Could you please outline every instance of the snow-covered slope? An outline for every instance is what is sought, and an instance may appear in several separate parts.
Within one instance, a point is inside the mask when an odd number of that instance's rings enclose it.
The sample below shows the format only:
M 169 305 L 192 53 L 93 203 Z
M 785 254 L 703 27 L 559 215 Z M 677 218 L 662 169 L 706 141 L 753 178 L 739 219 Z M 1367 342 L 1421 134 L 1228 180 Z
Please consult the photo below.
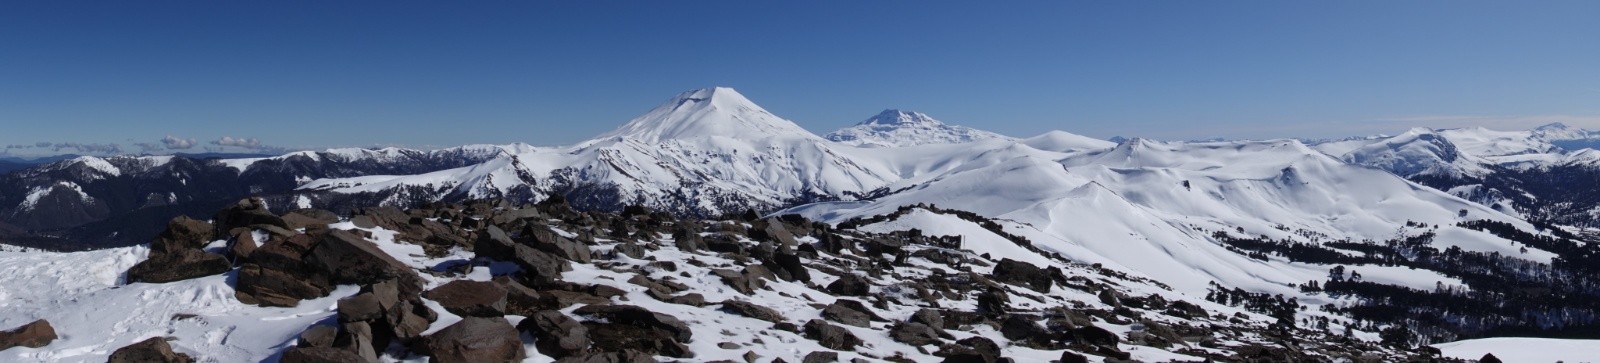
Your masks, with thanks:
M 888 109 L 858 124 L 829 133 L 825 138 L 840 143 L 859 146 L 878 147 L 899 147 L 930 144 L 963 143 L 980 140 L 997 139 L 1008 140 L 1012 138 L 990 132 L 957 125 L 950 125 L 918 112 L 892 109 Z
M 1068 154 L 1038 151 L 942 171 L 898 192 L 863 203 L 823 203 L 790 210 L 815 218 L 834 221 L 886 213 L 901 206 L 928 203 L 1012 222 L 1011 231 L 1034 239 L 1040 247 L 1083 261 L 1101 263 L 1168 283 L 1186 292 L 1201 292 L 1212 282 L 1282 293 L 1293 292 L 1284 286 L 1325 275 L 1326 268 L 1278 261 L 1261 262 L 1230 251 L 1214 241 L 1211 234 L 1220 231 L 1311 241 L 1353 240 L 1395 239 L 1410 221 L 1449 226 L 1464 220 L 1486 219 L 1522 223 L 1513 217 L 1381 171 L 1344 163 L 1293 140 L 1249 142 L 1167 143 L 1135 138 L 1109 149 Z M 1449 240 L 1467 250 L 1510 253 L 1509 242 L 1474 233 L 1474 237 Z M 1414 286 L 1426 287 L 1447 279 L 1434 275 L 1407 281 Z
M 691 214 L 714 215 L 750 209 L 769 209 L 800 201 L 845 198 L 877 188 L 899 178 L 895 171 L 880 163 L 862 162 L 853 147 L 829 142 L 761 108 L 730 88 L 710 88 L 682 93 L 615 130 L 574 146 L 555 148 L 534 148 L 496 158 L 487 163 L 422 175 L 378 176 L 317 180 L 305 184 L 301 189 L 335 193 L 390 192 L 402 190 L 427 194 L 423 198 L 442 199 L 448 196 L 490 197 L 507 196 L 517 189 L 534 199 L 581 190 L 587 193 L 574 203 L 601 208 L 618 208 L 625 204 L 644 204 Z
M 1532 338 L 1487 338 L 1461 341 L 1433 345 L 1442 351 L 1444 357 L 1472 360 L 1483 358 L 1487 354 L 1491 354 L 1505 362 L 1571 362 L 1575 363 L 1600 361 L 1600 343 L 1593 340 Z
M 1477 127 L 1435 130 L 1424 128 L 1415 128 L 1396 136 L 1383 136 L 1319 142 L 1312 146 L 1318 150 L 1354 163 L 1381 168 L 1403 176 L 1425 175 L 1456 178 L 1462 177 L 1480 178 L 1491 172 L 1494 167 L 1523 169 L 1544 167 L 1569 162 L 1568 154 L 1578 153 L 1586 149 L 1581 147 L 1568 150 L 1557 143 L 1590 140 L 1600 135 L 1590 131 L 1573 128 L 1557 123 L 1525 131 L 1503 131 Z
M 732 88 L 716 87 L 687 91 L 679 94 L 617 129 L 599 136 L 597 140 L 624 138 L 648 142 L 661 142 L 669 140 L 687 140 L 716 137 L 751 140 L 773 137 L 792 138 L 816 137 L 804 129 L 763 109 Z
M 328 297 L 308 301 L 295 308 L 266 308 L 243 304 L 235 299 L 231 285 L 233 273 L 165 284 L 123 284 L 122 273 L 144 258 L 148 251 L 146 247 L 127 247 L 85 252 L 65 253 L 0 251 L 0 274 L 7 276 L 0 289 L 0 326 L 13 327 L 38 319 L 49 320 L 61 338 L 45 348 L 16 348 L 0 351 L 0 362 L 104 362 L 109 354 L 116 349 L 151 337 L 172 336 L 179 340 L 175 347 L 177 351 L 224 361 L 264 361 L 289 345 L 304 327 L 331 317 L 337 298 L 356 293 L 354 286 L 340 288 Z
M 1442 134 L 1425 128 L 1415 128 L 1395 137 L 1380 139 L 1354 149 L 1342 155 L 1343 159 L 1351 163 L 1376 167 L 1403 176 L 1424 175 L 1467 176 L 1477 176 L 1488 172 L 1489 161 L 1475 155 L 1463 152 L 1458 145 Z

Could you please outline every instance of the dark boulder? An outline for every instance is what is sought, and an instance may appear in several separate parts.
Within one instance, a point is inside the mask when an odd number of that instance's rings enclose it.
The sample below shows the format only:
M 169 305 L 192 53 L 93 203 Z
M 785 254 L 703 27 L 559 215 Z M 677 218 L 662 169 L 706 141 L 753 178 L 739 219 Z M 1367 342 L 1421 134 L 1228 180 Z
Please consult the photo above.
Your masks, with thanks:
M 1053 285 L 1053 278 L 1049 272 L 1032 264 L 1007 258 L 1001 260 L 995 267 L 991 275 L 994 280 L 1024 287 L 1043 293 L 1049 293 Z
M 329 325 L 313 325 L 300 334 L 296 344 L 299 347 L 332 347 L 336 338 L 338 331 L 336 327 Z
M 235 287 L 235 297 L 243 303 L 262 306 L 289 307 L 297 306 L 301 300 L 326 296 L 332 291 L 332 285 L 325 276 L 305 271 L 286 271 L 268 268 L 251 263 L 240 266 Z
M 1050 342 L 1051 334 L 1042 326 L 1037 323 L 1038 318 L 1031 316 L 1019 314 L 1010 314 L 1000 320 L 1000 331 L 1005 338 L 1011 340 L 1015 343 L 1029 343 L 1036 347 L 1042 344 Z
M 537 312 L 544 310 L 541 302 L 543 295 L 539 292 L 521 283 L 506 277 L 497 277 L 494 281 L 500 284 L 507 292 L 507 301 L 505 313 L 513 315 L 531 316 Z
M 282 218 L 271 213 L 260 198 L 247 198 L 239 201 L 233 205 L 217 213 L 213 219 L 216 223 L 218 231 L 225 233 L 241 227 L 249 227 L 255 225 L 268 225 L 288 229 L 288 225 Z
M 440 304 L 445 310 L 457 315 L 487 317 L 503 316 L 507 305 L 507 289 L 493 282 L 461 280 L 455 280 L 428 291 L 423 296 Z
M 1072 335 L 1075 341 L 1084 344 L 1095 345 L 1116 346 L 1120 341 L 1120 337 L 1116 334 L 1105 329 L 1094 326 L 1084 326 L 1073 330 Z
M 325 225 L 337 223 L 339 220 L 339 216 L 333 212 L 317 209 L 299 209 L 286 213 L 281 216 L 287 226 L 288 229 L 294 230 L 307 228 L 316 225 Z
M 721 303 L 721 310 L 727 312 L 737 315 L 743 316 L 775 323 L 786 321 L 782 314 L 775 310 L 767 307 L 757 305 L 746 301 L 728 300 Z
M 838 353 L 826 351 L 819 351 L 815 352 L 812 352 L 803 357 L 802 363 L 833 363 L 839 361 Z
M 566 357 L 556 360 L 556 363 L 657 363 L 653 356 L 637 350 L 625 350 L 618 352 L 593 352 Z
M 871 286 L 866 280 L 854 274 L 846 273 L 837 280 L 826 286 L 825 290 L 830 293 L 839 296 L 865 296 L 869 294 Z
M 1008 311 L 1009 299 L 1008 293 L 1002 289 L 992 288 L 980 293 L 977 299 L 977 309 L 979 313 L 991 316 L 998 316 L 1004 314 Z
M 596 350 L 606 352 L 638 351 L 650 355 L 660 355 L 679 358 L 690 358 L 695 355 L 682 341 L 675 338 L 673 333 L 655 326 L 612 322 L 589 321 L 583 324 L 589 332 L 588 336 Z
M 847 329 L 829 324 L 821 320 L 813 319 L 805 324 L 802 328 L 803 336 L 816 341 L 824 347 L 836 350 L 851 350 L 862 343 L 862 340 L 854 335 Z
M 179 216 L 169 221 L 165 230 L 150 243 L 151 255 L 169 253 L 192 249 L 200 249 L 213 240 L 216 234 L 215 227 L 208 222 L 192 219 L 186 216 Z
M 664 301 L 669 303 L 692 306 L 705 306 L 707 303 L 704 296 L 699 293 L 689 293 L 684 295 L 674 296 Z
M 912 315 L 909 320 L 911 322 L 920 323 L 935 329 L 944 329 L 944 318 L 938 311 L 931 309 L 924 308 L 919 310 Z
M 334 347 L 352 352 L 361 357 L 363 362 L 377 362 L 380 350 L 379 346 L 387 347 L 392 338 L 381 330 L 375 331 L 372 325 L 365 321 L 342 322 L 340 331 L 335 340 Z
M 232 270 L 232 264 L 223 256 L 194 249 L 186 249 L 162 254 L 151 253 L 150 258 L 135 265 L 127 272 L 128 282 L 134 282 L 165 283 L 219 274 Z
M 336 307 L 338 322 L 376 321 L 384 318 L 389 310 L 398 305 L 397 296 L 380 296 L 376 293 L 360 293 L 341 299 Z
M 1477 361 L 1480 363 L 1502 363 L 1502 360 L 1497 357 L 1491 353 L 1487 353 Z
M 0 351 L 16 347 L 41 348 L 51 343 L 58 337 L 53 327 L 48 321 L 41 319 L 7 331 L 0 331 Z
M 914 346 L 919 346 L 938 343 L 940 338 L 938 332 L 933 328 L 920 323 L 910 322 L 904 322 L 893 325 L 889 332 L 890 337 L 895 341 Z
M 620 255 L 635 259 L 643 259 L 647 252 L 645 248 L 641 244 L 633 242 L 626 242 L 615 245 L 614 252 Z
M 707 248 L 705 241 L 699 233 L 697 229 L 683 228 L 679 228 L 674 230 L 672 237 L 675 247 L 684 252 L 695 252 Z
M 627 305 L 589 305 L 575 309 L 573 313 L 580 316 L 603 319 L 612 323 L 625 324 L 658 329 L 669 333 L 674 340 L 681 342 L 692 341 L 692 331 L 688 326 L 678 319 L 669 315 L 657 313 L 637 306 Z
M 720 278 L 723 283 L 731 287 L 736 291 L 746 295 L 753 294 L 755 290 L 766 287 L 766 281 L 757 276 L 753 276 L 737 271 L 726 269 L 716 269 L 711 272 Z
M 578 321 L 558 311 L 552 310 L 543 310 L 529 316 L 517 325 L 518 330 L 529 333 L 535 340 L 535 347 L 540 353 L 558 359 L 578 354 L 584 351 L 591 343 L 588 334 L 588 329 Z
M 1070 351 L 1063 351 L 1059 359 L 1059 363 L 1088 363 L 1089 361 L 1087 357 L 1081 354 Z
M 237 261 L 249 261 L 254 251 L 260 247 L 253 234 L 249 229 L 239 229 L 229 241 L 227 253 Z
M 154 337 L 115 350 L 108 358 L 108 363 L 191 363 L 196 361 L 188 355 L 174 352 L 165 337 Z
M 284 351 L 281 357 L 280 363 L 339 363 L 362 362 L 366 359 L 349 350 L 330 347 L 319 347 L 295 346 Z
M 514 262 L 522 268 L 524 276 L 537 281 L 553 281 L 559 279 L 561 272 L 570 271 L 571 267 L 568 261 L 546 252 L 514 242 L 510 237 L 496 227 L 490 225 L 479 237 L 474 246 L 474 250 L 478 257 L 497 260 Z
M 528 245 L 542 251 L 570 260 L 582 263 L 591 263 L 591 252 L 585 244 L 562 236 L 556 233 L 548 226 L 541 224 L 530 224 L 524 229 L 520 238 Z
M 334 283 L 366 285 L 387 280 L 398 280 L 401 294 L 410 296 L 420 293 L 423 282 L 414 269 L 397 260 L 382 250 L 375 244 L 348 231 L 334 230 L 323 237 L 321 241 L 304 259 L 307 265 L 328 275 Z
M 448 363 L 453 362 L 520 362 L 527 356 L 517 330 L 503 318 L 495 317 L 466 317 L 460 321 L 424 338 L 423 344 L 427 353 L 431 356 L 430 362 Z
M 878 316 L 862 303 L 858 301 L 846 299 L 839 299 L 821 311 L 821 316 L 825 319 L 853 326 L 864 327 L 868 327 L 871 321 L 880 321 L 885 320 Z
M 781 220 L 769 218 L 755 222 L 755 230 L 751 231 L 750 237 L 758 241 L 767 241 L 776 243 L 781 246 L 796 246 L 796 239 Z
M 787 251 L 779 250 L 773 257 L 771 266 L 775 272 L 781 272 L 779 276 L 787 276 L 787 280 L 796 281 L 806 283 L 811 282 L 811 277 L 809 272 L 799 256 L 791 251 Z
M 734 235 L 727 233 L 719 233 L 703 239 L 707 249 L 713 252 L 740 255 L 744 255 L 747 253 L 745 245 Z
M 945 346 L 939 353 L 945 357 L 944 362 L 983 363 L 995 363 L 1007 360 L 1002 356 L 1000 346 L 993 341 L 982 337 L 972 337 L 958 341 L 958 343 Z

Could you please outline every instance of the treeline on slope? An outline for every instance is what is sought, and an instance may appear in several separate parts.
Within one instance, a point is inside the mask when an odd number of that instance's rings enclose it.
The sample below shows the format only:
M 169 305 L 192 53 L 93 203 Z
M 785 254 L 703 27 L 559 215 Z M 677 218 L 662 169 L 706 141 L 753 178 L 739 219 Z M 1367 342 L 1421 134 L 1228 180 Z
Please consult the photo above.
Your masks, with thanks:
M 1441 190 L 1470 185 L 1481 185 L 1478 193 L 1490 193 L 1471 198 L 1480 201 L 1502 199 L 1510 201 L 1528 220 L 1580 227 L 1600 227 L 1590 212 L 1600 207 L 1600 183 L 1593 182 L 1600 179 L 1600 168 L 1581 165 L 1556 165 L 1526 169 L 1496 167 L 1484 177 L 1458 177 L 1434 175 L 1418 175 L 1410 177 L 1412 181 Z
M 970 211 L 942 208 L 932 204 L 922 203 L 907 205 L 902 205 L 892 212 L 884 214 L 852 218 L 838 224 L 836 228 L 848 230 L 858 229 L 863 226 L 895 220 L 919 209 L 938 214 L 950 215 L 975 224 L 988 231 L 1032 252 L 1061 261 L 1072 261 L 1056 252 L 1047 251 L 1038 247 L 1030 240 L 1025 237 L 1008 232 L 998 223 L 991 219 Z M 1085 265 L 1100 273 L 1126 280 L 1137 281 L 1154 285 L 1166 289 L 1170 289 L 1170 285 L 1144 277 L 1130 275 L 1121 271 L 1105 268 L 1099 263 Z M 921 230 L 914 230 L 913 234 L 920 235 Z
M 1600 259 L 1596 246 L 1563 237 L 1571 234 L 1543 235 L 1522 231 L 1507 223 L 1482 220 L 1459 223 L 1461 227 L 1488 232 L 1524 246 L 1545 250 L 1558 255 L 1550 265 L 1502 254 L 1466 251 L 1454 245 L 1442 250 L 1431 246 L 1437 235 L 1430 230 L 1417 235 L 1379 242 L 1332 241 L 1319 244 L 1234 235 L 1221 231 L 1212 236 L 1231 250 L 1264 260 L 1271 254 L 1296 262 L 1333 265 L 1327 281 L 1312 281 L 1300 286 L 1303 291 L 1356 299 L 1354 304 L 1323 309 L 1351 317 L 1368 330 L 1377 330 L 1383 325 L 1392 325 L 1408 331 L 1390 331 L 1386 333 L 1396 343 L 1412 344 L 1496 336 L 1525 336 L 1579 338 L 1600 338 L 1600 293 Z M 1440 283 L 1432 292 L 1362 280 L 1356 268 L 1362 265 L 1404 267 L 1429 270 L 1463 281 L 1470 289 L 1460 289 Z M 1428 227 L 1409 222 L 1408 227 Z
M 1019 246 L 1033 249 L 1033 242 L 1022 236 L 1005 231 L 1001 225 L 976 213 L 962 210 L 940 208 L 934 205 L 922 203 L 910 205 L 905 205 L 898 208 L 893 212 L 879 215 L 853 218 L 840 223 L 838 227 L 842 229 L 855 229 L 862 226 L 885 222 L 899 218 L 915 210 L 920 209 L 940 214 L 950 215 L 978 225 L 988 231 L 1008 240 Z M 1049 254 L 1048 252 L 1035 250 L 1034 252 Z

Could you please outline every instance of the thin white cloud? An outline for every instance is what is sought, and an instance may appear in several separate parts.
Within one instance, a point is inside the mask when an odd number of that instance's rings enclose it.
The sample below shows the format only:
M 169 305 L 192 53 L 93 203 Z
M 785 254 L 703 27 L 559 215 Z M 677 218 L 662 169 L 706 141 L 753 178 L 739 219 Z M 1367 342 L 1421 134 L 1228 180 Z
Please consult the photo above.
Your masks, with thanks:
M 283 147 L 263 144 L 258 138 L 236 138 L 228 136 L 224 136 L 216 140 L 210 141 L 210 144 L 218 147 L 208 147 L 207 150 L 213 152 L 223 152 L 230 148 L 239 148 L 261 153 L 279 153 L 284 152 L 289 149 Z
M 184 139 L 186 138 L 176 137 L 169 134 L 159 141 L 168 149 L 187 149 L 191 148 L 197 144 L 196 139 L 190 138 Z
M 211 144 L 221 146 L 228 146 L 252 149 L 256 149 L 262 147 L 262 145 L 258 138 L 235 138 L 228 136 L 224 136 L 217 140 L 211 141 Z

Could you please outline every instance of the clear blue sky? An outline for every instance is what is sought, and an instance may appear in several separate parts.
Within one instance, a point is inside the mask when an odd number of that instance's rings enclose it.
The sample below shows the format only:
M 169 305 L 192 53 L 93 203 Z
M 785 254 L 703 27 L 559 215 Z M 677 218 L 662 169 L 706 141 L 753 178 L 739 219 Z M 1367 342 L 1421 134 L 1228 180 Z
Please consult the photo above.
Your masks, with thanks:
M 1600 128 L 1600 2 L 1351 1 L 971 2 L 470 1 L 466 2 L 240 1 L 0 1 L 0 144 L 58 142 L 152 144 L 169 135 L 204 146 L 225 135 L 289 147 L 392 144 L 418 146 L 519 142 L 550 145 L 572 143 L 609 130 L 679 91 L 715 85 L 731 86 L 776 113 L 820 134 L 861 120 L 887 107 L 919 110 L 941 119 L 1019 137 L 1057 129 L 1098 137 L 1122 135 L 1177 139 L 1224 137 L 1323 137 L 1399 131 L 1411 126 L 1508 125 L 1557 120 Z

